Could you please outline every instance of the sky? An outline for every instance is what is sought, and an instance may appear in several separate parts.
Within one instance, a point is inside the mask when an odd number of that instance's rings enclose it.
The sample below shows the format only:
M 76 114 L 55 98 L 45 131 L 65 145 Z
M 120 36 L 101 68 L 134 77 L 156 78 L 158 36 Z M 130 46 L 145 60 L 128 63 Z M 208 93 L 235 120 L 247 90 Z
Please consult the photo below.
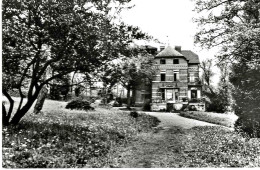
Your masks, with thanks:
M 135 5 L 134 7 L 128 10 L 121 13 L 122 20 L 128 24 L 138 26 L 142 31 L 147 33 L 162 42 L 166 45 L 176 46 L 177 45 L 181 46 L 183 50 L 191 50 L 199 55 L 200 61 L 210 58 L 214 59 L 217 49 L 213 49 L 209 50 L 203 49 L 197 45 L 194 44 L 194 36 L 198 29 L 196 23 L 192 22 L 193 18 L 196 14 L 193 10 L 194 6 L 194 2 L 190 0 L 132 0 L 131 4 Z M 216 68 L 214 68 L 214 73 L 215 71 L 217 76 L 213 77 L 213 82 L 217 83 L 219 75 L 219 70 Z M 159 47 L 159 44 L 149 44 Z

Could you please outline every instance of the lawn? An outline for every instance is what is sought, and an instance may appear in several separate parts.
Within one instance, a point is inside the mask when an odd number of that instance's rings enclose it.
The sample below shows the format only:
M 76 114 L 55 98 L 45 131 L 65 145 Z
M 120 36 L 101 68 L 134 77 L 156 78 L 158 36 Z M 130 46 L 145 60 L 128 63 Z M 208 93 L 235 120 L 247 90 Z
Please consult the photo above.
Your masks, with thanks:
M 209 112 L 192 111 L 188 111 L 184 112 L 184 111 L 180 113 L 180 117 L 181 116 L 189 118 L 203 121 L 220 125 L 233 128 L 234 126 L 234 124 L 238 117 L 234 114 L 224 114 Z
M 122 148 L 121 155 L 122 159 L 120 163 L 122 167 L 127 168 L 192 168 L 196 167 L 205 168 L 249 167 L 260 167 L 260 138 L 247 138 L 236 132 L 234 132 L 220 126 L 203 126 L 201 127 L 195 127 L 191 129 L 183 129 L 179 127 L 173 127 L 157 133 L 144 133 L 138 136 L 139 139 L 126 148 Z
M 195 127 L 191 129 L 183 129 L 179 127 L 173 127 L 163 130 L 159 128 L 153 128 L 158 124 L 158 120 L 142 113 L 137 119 L 130 116 L 128 112 L 116 110 L 112 108 L 98 108 L 94 111 L 78 111 L 65 109 L 66 102 L 60 102 L 47 100 L 40 115 L 35 115 L 29 112 L 18 126 L 14 127 L 3 128 L 3 168 L 10 168 L 102 168 L 118 167 L 123 168 L 149 168 L 212 167 L 260 167 L 260 138 L 249 138 L 221 126 L 207 127 Z
M 32 108 L 29 112 L 22 120 L 19 125 L 12 127 L 4 127 L 2 132 L 3 142 L 2 147 L 3 155 L 2 159 L 4 168 L 76 168 L 87 167 L 91 168 L 102 167 L 117 167 L 119 166 L 116 154 L 119 147 L 123 147 L 133 140 L 135 136 L 141 133 L 151 131 L 152 127 L 158 124 L 157 119 L 147 115 L 142 114 L 137 118 L 130 117 L 128 113 L 111 109 L 97 108 L 93 111 L 87 111 L 71 110 L 65 109 L 66 102 L 62 102 L 46 100 L 41 114 L 36 115 L 32 114 Z M 19 102 L 15 100 L 16 106 Z

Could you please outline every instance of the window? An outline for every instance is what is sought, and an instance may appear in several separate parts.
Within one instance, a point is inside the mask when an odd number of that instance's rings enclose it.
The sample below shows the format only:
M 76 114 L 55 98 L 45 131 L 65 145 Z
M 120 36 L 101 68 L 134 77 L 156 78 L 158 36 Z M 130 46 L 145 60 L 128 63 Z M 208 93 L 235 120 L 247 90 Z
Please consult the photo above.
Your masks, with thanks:
M 177 81 L 177 73 L 174 73 L 174 81 Z
M 161 74 L 161 81 L 165 81 L 165 76 L 166 78 L 165 74 Z
M 174 75 L 173 79 L 174 77 L 174 81 L 178 81 L 179 79 L 179 72 L 178 71 L 174 71 L 173 77 Z
M 179 92 L 177 91 L 175 91 L 175 100 L 178 101 L 179 97 Z
M 179 64 L 179 59 L 174 59 L 173 62 L 173 64 Z
M 195 78 L 193 73 L 191 73 L 190 76 L 190 82 L 195 82 Z
M 197 99 L 197 90 L 191 90 L 191 99 Z
M 161 89 L 161 96 L 162 100 L 165 100 L 165 89 Z
M 165 59 L 161 59 L 160 62 L 160 64 L 166 64 L 166 60 Z

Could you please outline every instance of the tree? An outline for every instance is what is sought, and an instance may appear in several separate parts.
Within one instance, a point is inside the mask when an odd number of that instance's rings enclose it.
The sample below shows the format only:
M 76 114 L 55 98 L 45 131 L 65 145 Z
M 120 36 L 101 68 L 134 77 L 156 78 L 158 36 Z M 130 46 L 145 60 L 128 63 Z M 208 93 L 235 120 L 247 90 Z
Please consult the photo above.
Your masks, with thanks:
M 227 74 L 228 76 L 227 68 L 226 64 L 220 65 L 219 65 L 221 73 L 221 78 L 217 88 L 213 88 L 212 82 L 212 78 L 215 73 L 212 70 L 213 65 L 213 61 L 212 59 L 208 59 L 204 61 L 203 60 L 200 66 L 202 68 L 203 72 L 202 78 L 203 86 L 203 93 L 210 100 L 206 100 L 206 110 L 212 112 L 223 113 L 229 110 L 229 105 L 231 97 L 230 96 L 230 92 L 229 87 L 230 87 L 227 80 Z
M 259 84 L 260 82 L 259 76 L 260 58 L 260 10 L 260 2 L 257 0 L 232 0 L 228 1 L 224 0 L 219 1 L 213 0 L 201 1 L 203 0 L 196 0 L 196 11 L 199 13 L 208 14 L 194 20 L 201 26 L 201 30 L 196 35 L 196 42 L 200 44 L 202 47 L 209 48 L 219 46 L 221 50 L 217 57 L 220 63 L 229 62 L 231 66 L 230 82 L 233 84 L 234 88 L 232 91 L 236 105 L 235 113 L 239 116 L 239 119 L 237 125 L 241 125 L 243 129 L 252 134 L 260 136 L 259 128 L 260 130 L 259 105 L 257 104 L 260 100 L 258 96 L 260 88 Z
M 132 89 L 133 93 L 136 89 L 136 87 L 143 83 L 146 83 L 147 80 L 151 84 L 152 79 L 155 72 L 154 61 L 154 60 L 153 56 L 149 54 L 145 51 L 141 49 L 132 49 L 135 51 L 133 56 L 130 58 L 128 58 L 121 63 L 120 67 L 121 75 L 119 80 L 122 85 L 127 89 L 127 108 L 130 108 L 131 104 L 131 97 L 130 95 Z
M 202 61 L 202 62 L 200 66 L 200 67 L 203 71 L 202 80 L 203 80 L 203 84 L 205 88 L 205 92 L 206 91 L 210 90 L 208 91 L 213 95 L 215 93 L 213 88 L 212 85 L 212 80 L 211 80 L 214 75 L 214 74 L 212 70 L 213 65 L 213 61 L 212 59 L 208 59 L 204 61 Z
M 67 100 L 68 95 L 69 91 L 71 85 L 70 80 L 71 79 L 69 75 L 67 74 L 68 75 L 64 75 L 59 77 L 54 80 L 51 80 L 53 81 L 49 83 L 50 87 L 50 99 L 57 100 Z
M 123 23 L 116 24 L 112 21 L 115 15 L 111 15 L 111 10 L 114 9 L 116 15 L 131 0 L 119 0 L 107 1 L 85 0 L 73 1 L 69 0 L 59 1 L 23 1 L 3 0 L 2 7 L 3 50 L 2 54 L 3 58 L 3 88 L 2 92 L 7 98 L 10 104 L 8 111 L 3 103 L 2 118 L 4 125 L 13 124 L 17 124 L 28 111 L 36 99 L 43 86 L 55 79 L 72 72 L 77 71 L 85 73 L 90 73 L 108 61 L 118 57 L 122 51 L 126 48 L 133 38 L 141 38 L 143 34 L 136 27 L 128 26 Z M 13 110 L 14 102 L 8 91 L 12 89 L 18 89 L 21 99 L 18 107 L 12 118 L 11 117 Z M 46 78 L 46 72 L 50 68 L 54 74 L 49 74 Z M 120 5 L 113 9 L 114 3 Z M 24 97 L 27 97 L 27 102 L 23 103 Z M 23 91 L 26 91 L 26 95 Z

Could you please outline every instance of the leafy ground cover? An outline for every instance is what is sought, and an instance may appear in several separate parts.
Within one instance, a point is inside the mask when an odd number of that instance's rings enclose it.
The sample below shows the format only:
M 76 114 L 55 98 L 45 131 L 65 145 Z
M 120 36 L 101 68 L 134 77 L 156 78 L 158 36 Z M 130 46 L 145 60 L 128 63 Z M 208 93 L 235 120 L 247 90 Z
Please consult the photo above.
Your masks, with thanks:
M 212 123 L 229 127 L 234 127 L 234 124 L 238 117 L 236 115 L 232 114 L 224 114 L 209 112 L 191 111 L 187 111 L 185 112 L 180 112 L 180 116 L 187 117 L 185 118 L 190 118 L 207 122 Z
M 137 118 L 132 118 L 128 113 L 111 109 L 97 108 L 93 111 L 87 111 L 71 110 L 65 109 L 66 102 L 61 102 L 46 100 L 41 114 L 35 115 L 30 111 L 23 119 L 19 125 L 11 127 L 3 127 L 2 136 L 3 138 L 2 151 L 3 168 L 64 168 L 87 167 L 119 167 L 118 162 L 116 158 L 117 148 L 126 146 L 135 136 L 142 132 L 149 132 L 158 122 L 156 118 L 142 114 Z
M 120 166 L 126 168 L 161 168 L 202 167 L 210 167 L 214 168 L 227 167 L 260 167 L 260 138 L 247 138 L 236 132 L 231 131 L 219 126 L 210 127 L 204 126 L 201 127 L 195 127 L 191 129 L 183 129 L 179 127 L 172 127 L 168 129 L 159 131 L 155 131 L 152 133 L 143 133 L 139 134 L 136 141 L 126 148 L 121 148 L 120 157 L 121 155 Z

